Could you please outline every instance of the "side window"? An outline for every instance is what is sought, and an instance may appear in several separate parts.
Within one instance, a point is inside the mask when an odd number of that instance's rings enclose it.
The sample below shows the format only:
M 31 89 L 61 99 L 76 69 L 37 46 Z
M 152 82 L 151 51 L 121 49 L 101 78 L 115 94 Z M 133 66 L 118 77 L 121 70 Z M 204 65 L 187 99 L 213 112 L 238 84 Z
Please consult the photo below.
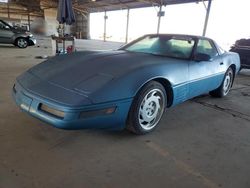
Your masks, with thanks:
M 204 54 L 210 55 L 211 58 L 212 56 L 212 58 L 218 55 L 218 53 L 215 47 L 211 44 L 209 40 L 204 39 L 200 39 L 197 45 L 196 51 L 195 54 L 201 53 Z
M 5 26 L 0 20 L 0 29 L 4 29 L 5 27 Z
M 0 21 L 0 29 L 10 29 L 9 26 Z

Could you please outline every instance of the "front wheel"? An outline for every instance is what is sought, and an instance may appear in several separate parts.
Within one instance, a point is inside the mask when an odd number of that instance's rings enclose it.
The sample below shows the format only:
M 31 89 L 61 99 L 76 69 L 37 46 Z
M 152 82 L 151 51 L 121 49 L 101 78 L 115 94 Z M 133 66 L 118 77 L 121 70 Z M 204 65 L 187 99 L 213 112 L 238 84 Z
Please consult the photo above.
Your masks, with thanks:
M 15 42 L 16 46 L 18 46 L 20 48 L 27 48 L 28 44 L 28 43 L 27 39 L 23 38 L 19 38 L 16 40 L 16 44 Z
M 137 134 L 145 134 L 150 132 L 153 131 L 158 124 L 161 119 L 166 106 L 167 100 L 165 88 L 158 82 L 154 81 L 150 81 L 152 82 L 147 83 L 138 93 L 134 99 L 128 116 L 127 125 L 127 129 Z
M 220 98 L 226 96 L 229 92 L 232 86 L 234 77 L 234 73 L 231 67 L 230 66 L 226 73 L 224 77 L 224 79 L 222 83 L 219 88 L 210 92 L 210 95 L 214 97 L 218 97 Z

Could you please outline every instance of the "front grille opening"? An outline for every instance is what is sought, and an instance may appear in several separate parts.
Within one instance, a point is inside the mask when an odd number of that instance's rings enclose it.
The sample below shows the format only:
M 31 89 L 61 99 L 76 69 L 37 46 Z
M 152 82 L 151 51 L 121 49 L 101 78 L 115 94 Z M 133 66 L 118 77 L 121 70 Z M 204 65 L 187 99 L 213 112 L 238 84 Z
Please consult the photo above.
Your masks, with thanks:
M 58 110 L 52 108 L 47 106 L 48 105 L 40 104 L 39 106 L 39 110 L 48 114 L 56 117 L 62 119 L 65 117 L 65 112 Z

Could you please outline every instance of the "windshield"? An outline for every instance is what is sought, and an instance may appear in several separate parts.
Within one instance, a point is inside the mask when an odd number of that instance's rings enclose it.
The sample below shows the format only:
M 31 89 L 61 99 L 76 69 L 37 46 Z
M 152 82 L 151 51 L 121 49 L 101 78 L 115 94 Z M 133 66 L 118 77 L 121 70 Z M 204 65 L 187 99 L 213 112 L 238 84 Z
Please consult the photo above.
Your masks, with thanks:
M 130 44 L 129 44 L 122 48 L 124 50 L 132 52 L 138 52 L 151 54 L 156 55 L 165 56 L 175 58 L 187 59 L 190 58 L 195 42 L 195 40 L 189 37 L 177 36 L 146 36 Z
M 0 28 L 5 29 L 10 29 L 11 27 L 9 24 L 1 20 L 0 21 Z

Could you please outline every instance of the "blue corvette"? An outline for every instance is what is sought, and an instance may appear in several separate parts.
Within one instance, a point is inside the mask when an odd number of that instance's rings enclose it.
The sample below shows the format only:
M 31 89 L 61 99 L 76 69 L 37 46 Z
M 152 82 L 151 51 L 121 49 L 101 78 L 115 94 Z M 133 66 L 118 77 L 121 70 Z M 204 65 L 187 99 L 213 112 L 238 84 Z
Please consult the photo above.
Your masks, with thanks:
M 150 132 L 156 128 L 166 108 L 169 108 L 194 97 L 208 92 L 215 97 L 223 97 L 228 94 L 232 86 L 234 79 L 240 68 L 240 60 L 238 54 L 231 52 L 226 52 L 219 47 L 213 40 L 204 37 L 184 35 L 152 34 L 154 35 L 146 35 L 114 51 L 91 51 L 77 52 L 72 54 L 57 56 L 33 67 L 18 77 L 13 88 L 13 96 L 17 104 L 22 110 L 27 112 L 33 116 L 42 120 L 59 128 L 68 129 L 93 128 L 104 128 L 116 130 L 120 130 L 126 128 L 137 134 L 144 134 Z

